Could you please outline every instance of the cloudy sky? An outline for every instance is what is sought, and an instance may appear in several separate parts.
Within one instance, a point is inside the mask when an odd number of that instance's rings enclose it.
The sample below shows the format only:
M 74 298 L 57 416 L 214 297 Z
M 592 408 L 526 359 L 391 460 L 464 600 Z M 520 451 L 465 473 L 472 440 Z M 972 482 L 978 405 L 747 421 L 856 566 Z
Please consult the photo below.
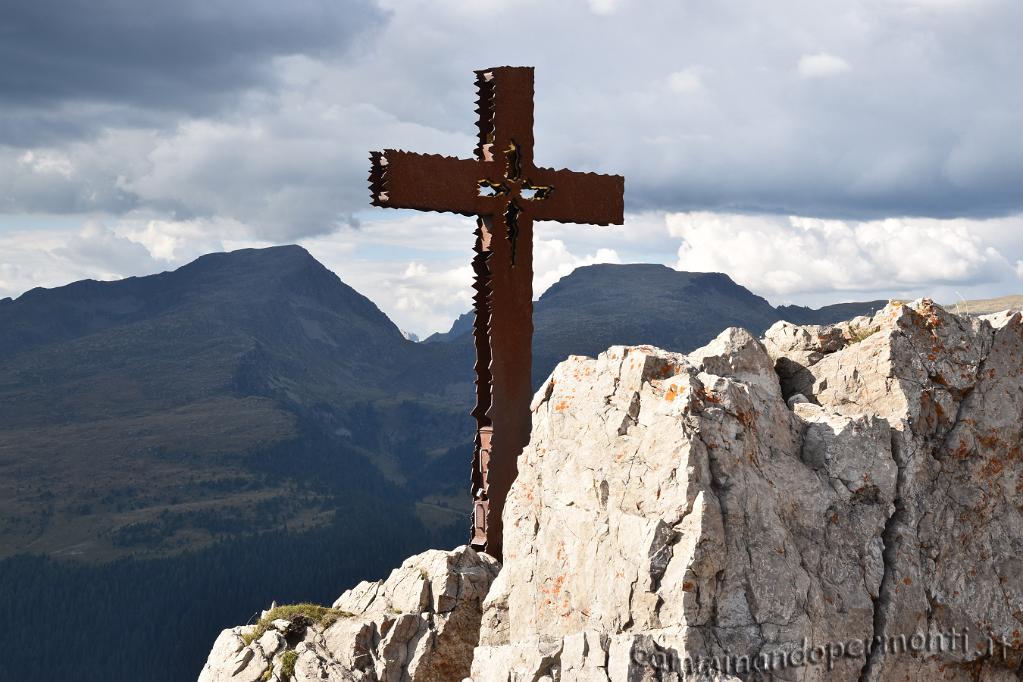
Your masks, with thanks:
M 470 305 L 471 221 L 455 216 L 371 209 L 366 188 L 367 151 L 390 147 L 468 157 L 475 146 L 473 69 L 506 64 L 536 66 L 536 160 L 544 165 L 625 175 L 627 224 L 617 228 L 537 224 L 536 294 L 579 265 L 600 262 L 657 262 L 681 269 L 725 272 L 774 303 L 822 304 L 855 299 L 931 295 L 943 301 L 1023 292 L 1023 4 L 1017 0 L 714 0 L 515 0 L 288 0 L 5 0 L 0 35 L 0 298 L 88 277 L 109 279 L 168 270 L 210 251 L 299 242 L 406 328 L 421 334 L 442 329 Z

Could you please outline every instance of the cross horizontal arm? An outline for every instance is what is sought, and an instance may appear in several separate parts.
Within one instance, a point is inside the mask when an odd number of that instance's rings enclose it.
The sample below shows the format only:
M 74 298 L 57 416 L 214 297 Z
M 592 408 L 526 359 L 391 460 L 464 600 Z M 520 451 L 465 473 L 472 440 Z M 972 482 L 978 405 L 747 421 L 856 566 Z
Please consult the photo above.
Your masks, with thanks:
M 370 153 L 372 164 L 369 179 L 373 206 L 451 212 L 467 215 L 476 215 L 480 210 L 479 181 L 483 176 L 480 162 L 436 155 L 419 154 L 397 150 Z
M 624 177 L 616 175 L 607 175 L 538 168 L 529 175 L 529 181 L 535 186 L 552 187 L 550 193 L 541 201 L 532 202 L 529 212 L 533 219 L 596 225 L 623 224 L 624 198 Z

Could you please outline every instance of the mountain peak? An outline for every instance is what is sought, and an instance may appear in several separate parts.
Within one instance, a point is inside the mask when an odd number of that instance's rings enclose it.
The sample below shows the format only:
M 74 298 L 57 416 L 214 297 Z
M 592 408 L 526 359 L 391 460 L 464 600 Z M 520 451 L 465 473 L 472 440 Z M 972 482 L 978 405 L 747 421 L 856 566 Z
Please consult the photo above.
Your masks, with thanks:
M 574 271 L 565 277 L 571 277 L 575 275 L 605 274 L 607 273 L 629 271 L 664 271 L 679 272 L 666 265 L 655 263 L 597 263 L 577 267 Z
M 553 285 L 541 296 L 540 300 L 561 296 L 568 292 L 590 291 L 593 286 L 600 286 L 604 296 L 618 297 L 631 296 L 638 288 L 651 289 L 660 292 L 678 291 L 693 286 L 729 291 L 733 294 L 752 294 L 724 273 L 709 273 L 681 271 L 662 264 L 635 263 L 627 264 L 612 264 L 606 263 L 578 267 Z
M 10 352 L 81 337 L 118 326 L 154 319 L 173 311 L 201 307 L 216 311 L 210 319 L 221 319 L 227 313 L 243 322 L 248 309 L 254 316 L 265 317 L 269 310 L 268 305 L 294 304 L 311 305 L 344 317 L 388 337 L 401 340 L 401 333 L 376 305 L 343 282 L 300 245 L 287 245 L 207 254 L 175 270 L 158 274 L 112 281 L 84 280 L 54 289 L 34 289 L 10 303 L 0 306 L 0 347 Z
M 255 248 L 246 248 L 230 251 L 209 253 L 201 256 L 184 267 L 189 267 L 201 265 L 206 266 L 213 263 L 221 264 L 226 263 L 251 263 L 301 265 L 317 261 L 304 247 L 294 244 Z
M 278 283 L 297 273 L 333 274 L 310 254 L 305 248 L 297 245 L 282 245 L 263 248 L 248 248 L 231 251 L 206 254 L 183 266 L 175 272 L 203 279 L 210 277 L 218 281 L 229 281 L 233 278 L 243 277 L 247 280 L 253 278 L 265 284 Z M 255 280 L 250 284 L 258 284 Z

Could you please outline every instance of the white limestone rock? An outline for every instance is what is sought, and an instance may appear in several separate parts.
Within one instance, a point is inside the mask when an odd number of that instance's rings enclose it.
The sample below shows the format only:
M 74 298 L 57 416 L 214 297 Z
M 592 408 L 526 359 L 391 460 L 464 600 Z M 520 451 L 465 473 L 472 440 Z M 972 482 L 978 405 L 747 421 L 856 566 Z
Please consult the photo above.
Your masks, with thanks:
M 687 660 L 708 679 L 752 679 L 754 663 L 772 662 L 775 680 L 1016 680 L 1023 642 L 1023 521 L 1023 326 L 1018 315 L 995 330 L 987 321 L 953 316 L 927 301 L 890 306 L 875 316 L 825 328 L 775 324 L 762 345 L 742 330 L 727 330 L 708 346 L 686 356 L 648 347 L 613 347 L 595 359 L 573 357 L 558 366 L 533 401 L 534 427 L 505 511 L 505 564 L 486 601 L 472 678 L 475 682 L 550 679 L 610 682 L 680 678 Z M 971 631 L 970 651 L 863 652 L 875 636 L 895 639 L 930 630 L 949 633 Z M 1007 641 L 1005 660 L 971 648 L 988 635 Z M 797 365 L 802 396 L 784 390 L 784 361 Z
M 295 682 L 445 682 L 465 677 L 469 673 L 474 647 L 478 640 L 482 602 L 500 567 L 495 560 L 465 546 L 449 552 L 434 550 L 409 558 L 385 580 L 363 583 L 341 595 L 334 605 L 341 616 L 327 628 L 277 618 L 260 638 L 246 646 L 242 636 L 252 631 L 252 627 L 227 629 L 218 637 L 198 682 L 255 682 L 268 673 L 271 679 L 279 679 L 285 656 L 294 657 Z

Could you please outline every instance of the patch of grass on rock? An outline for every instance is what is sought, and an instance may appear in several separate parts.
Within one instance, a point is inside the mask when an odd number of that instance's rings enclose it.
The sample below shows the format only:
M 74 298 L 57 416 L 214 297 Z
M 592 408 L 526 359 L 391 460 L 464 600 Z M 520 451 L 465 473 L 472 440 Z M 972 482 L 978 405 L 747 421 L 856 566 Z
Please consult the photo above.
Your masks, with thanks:
M 281 655 L 281 678 L 286 682 L 292 680 L 294 675 L 296 662 L 298 657 L 297 651 L 292 650 L 288 650 Z
M 353 616 L 353 614 L 340 610 L 310 603 L 302 603 L 300 604 L 278 606 L 267 612 L 257 623 L 252 631 L 242 637 L 244 644 L 248 645 L 257 640 L 269 629 L 273 621 L 280 619 L 286 620 L 296 625 L 307 626 L 315 624 L 327 629 L 339 619 Z
M 871 327 L 861 326 L 859 327 L 854 327 L 849 329 L 848 333 L 850 345 L 861 342 L 880 330 L 880 326 Z

